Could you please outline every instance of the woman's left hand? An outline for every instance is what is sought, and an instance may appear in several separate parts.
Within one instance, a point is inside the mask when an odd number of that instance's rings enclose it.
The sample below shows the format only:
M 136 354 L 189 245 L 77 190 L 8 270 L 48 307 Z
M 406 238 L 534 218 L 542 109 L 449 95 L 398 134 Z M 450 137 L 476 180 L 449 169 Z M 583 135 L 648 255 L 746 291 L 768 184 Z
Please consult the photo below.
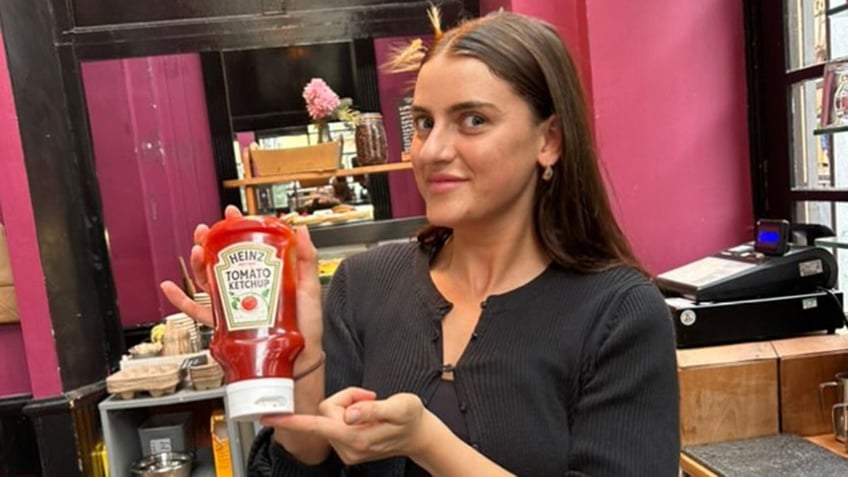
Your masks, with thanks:
M 267 416 L 261 420 L 264 425 L 320 435 L 328 440 L 340 458 L 347 464 L 355 464 L 400 455 L 408 456 L 420 452 L 425 443 L 425 422 L 436 417 L 425 409 L 420 398 L 413 394 L 400 393 L 383 400 L 376 400 L 374 392 L 351 386 L 324 400 L 319 407 L 320 415 L 305 415 Z

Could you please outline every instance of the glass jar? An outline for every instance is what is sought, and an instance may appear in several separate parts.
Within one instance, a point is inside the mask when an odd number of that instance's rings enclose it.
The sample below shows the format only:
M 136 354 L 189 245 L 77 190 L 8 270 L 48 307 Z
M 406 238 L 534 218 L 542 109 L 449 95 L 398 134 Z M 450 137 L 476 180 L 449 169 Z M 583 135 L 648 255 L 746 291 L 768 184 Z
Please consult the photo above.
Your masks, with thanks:
M 358 165 L 363 166 L 379 164 L 383 164 L 387 162 L 387 146 L 385 129 L 383 123 L 382 115 L 378 113 L 364 113 L 359 116 L 359 120 L 355 132 L 355 139 Z

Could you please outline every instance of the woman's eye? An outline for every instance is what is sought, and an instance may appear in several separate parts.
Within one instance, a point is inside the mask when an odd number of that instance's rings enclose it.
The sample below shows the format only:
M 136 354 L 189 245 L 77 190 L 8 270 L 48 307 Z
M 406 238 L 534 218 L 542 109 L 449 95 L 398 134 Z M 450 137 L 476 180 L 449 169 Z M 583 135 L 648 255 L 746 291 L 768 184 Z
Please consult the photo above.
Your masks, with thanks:
M 463 127 L 472 128 L 477 128 L 484 125 L 487 121 L 484 117 L 477 114 L 468 114 L 462 118 L 462 123 Z
M 433 125 L 432 119 L 425 117 L 418 117 L 413 119 L 414 125 L 416 130 L 421 131 L 426 131 L 432 129 Z

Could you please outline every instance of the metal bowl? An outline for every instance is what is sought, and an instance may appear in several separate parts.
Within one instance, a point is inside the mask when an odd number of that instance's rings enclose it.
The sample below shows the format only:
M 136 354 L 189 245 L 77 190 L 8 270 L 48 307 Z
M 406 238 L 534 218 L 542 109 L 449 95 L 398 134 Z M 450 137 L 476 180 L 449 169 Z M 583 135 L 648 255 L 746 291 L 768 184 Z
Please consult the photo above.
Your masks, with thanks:
M 173 452 L 162 452 L 144 458 L 133 463 L 130 469 L 132 477 L 189 477 L 191 472 L 193 459 L 192 455 L 187 453 Z

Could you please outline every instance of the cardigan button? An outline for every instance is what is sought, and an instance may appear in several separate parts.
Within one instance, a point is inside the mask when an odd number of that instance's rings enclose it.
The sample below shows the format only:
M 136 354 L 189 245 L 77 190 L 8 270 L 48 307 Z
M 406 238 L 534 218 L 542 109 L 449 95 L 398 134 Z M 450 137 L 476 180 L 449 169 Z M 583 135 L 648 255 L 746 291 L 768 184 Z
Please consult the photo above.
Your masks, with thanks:
M 477 332 L 473 332 L 470 339 L 475 340 L 479 338 L 479 333 Z
M 472 444 L 471 442 L 471 447 L 474 449 L 479 451 L 480 447 L 478 443 L 474 442 Z
M 468 408 L 467 402 L 463 401 L 461 403 L 460 401 L 459 408 L 460 412 L 464 413 L 467 412 Z
M 434 330 L 432 333 L 431 338 L 433 342 L 434 342 L 438 341 L 440 337 L 440 333 L 438 330 Z

